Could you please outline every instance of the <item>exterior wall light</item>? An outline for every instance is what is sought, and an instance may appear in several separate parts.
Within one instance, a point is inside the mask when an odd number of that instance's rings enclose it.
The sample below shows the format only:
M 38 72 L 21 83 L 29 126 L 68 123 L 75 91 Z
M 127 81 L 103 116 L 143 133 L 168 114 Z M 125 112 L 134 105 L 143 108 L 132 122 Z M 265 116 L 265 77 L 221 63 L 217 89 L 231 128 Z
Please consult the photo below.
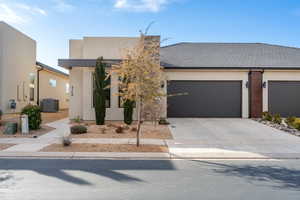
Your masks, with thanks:
M 262 88 L 266 88 L 267 84 L 265 80 L 262 85 Z
M 247 81 L 245 85 L 246 88 L 249 88 L 249 81 Z

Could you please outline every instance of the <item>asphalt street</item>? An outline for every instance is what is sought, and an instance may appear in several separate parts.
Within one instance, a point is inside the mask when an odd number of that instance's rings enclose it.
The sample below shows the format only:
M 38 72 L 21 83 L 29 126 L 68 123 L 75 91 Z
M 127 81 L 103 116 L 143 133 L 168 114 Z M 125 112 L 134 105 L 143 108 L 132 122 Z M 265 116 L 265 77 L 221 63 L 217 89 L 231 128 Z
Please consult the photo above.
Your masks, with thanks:
M 89 159 L 77 160 L 71 159 L 67 160 L 61 159 L 0 159 L 0 199 L 44 200 L 52 199 L 59 200 L 95 200 L 103 199 L 108 200 L 112 199 L 145 200 L 161 199 L 165 200 L 174 199 L 201 200 L 225 199 L 232 200 L 254 200 L 258 199 L 287 200 L 299 200 L 300 194 L 300 160 L 233 160 L 229 161 L 203 160 L 93 160 Z

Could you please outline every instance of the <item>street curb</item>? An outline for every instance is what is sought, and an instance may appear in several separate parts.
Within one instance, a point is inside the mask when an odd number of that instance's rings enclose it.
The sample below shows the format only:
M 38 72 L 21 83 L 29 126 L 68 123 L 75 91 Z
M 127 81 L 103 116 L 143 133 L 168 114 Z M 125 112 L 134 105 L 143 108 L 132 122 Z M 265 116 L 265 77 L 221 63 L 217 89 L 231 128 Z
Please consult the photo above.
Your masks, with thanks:
M 114 152 L 0 152 L 0 158 L 27 158 L 40 159 L 45 158 L 45 159 L 49 158 L 66 159 L 183 159 L 181 160 L 187 159 L 192 160 L 190 159 L 211 160 L 249 160 L 253 159 L 258 160 L 267 160 L 274 159 L 283 160 L 292 159 L 290 160 L 300 159 L 300 154 L 296 153 L 280 154 L 266 154 L 266 152 L 263 156 L 245 155 L 240 155 L 242 154 L 237 155 L 213 154 L 215 155 L 207 154 L 203 154 L 187 155 L 185 156 L 181 155 L 177 155 L 169 153 L 136 153 Z
M 24 157 L 31 158 L 63 158 L 67 159 L 94 158 L 100 158 L 107 159 L 105 158 L 124 159 L 146 158 L 148 159 L 170 159 L 170 157 L 169 153 L 135 153 L 113 152 L 98 152 L 100 153 L 94 152 L 0 152 L 0 159 L 3 158 L 26 158 Z

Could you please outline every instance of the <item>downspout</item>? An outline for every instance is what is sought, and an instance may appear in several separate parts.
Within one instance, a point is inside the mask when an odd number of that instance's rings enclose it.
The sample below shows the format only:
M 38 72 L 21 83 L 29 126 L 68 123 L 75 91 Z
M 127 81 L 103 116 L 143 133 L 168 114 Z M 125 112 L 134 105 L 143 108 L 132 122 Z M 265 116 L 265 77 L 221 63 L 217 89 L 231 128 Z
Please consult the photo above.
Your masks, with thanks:
M 37 70 L 37 105 L 40 105 L 40 71 L 44 70 L 42 69 L 44 68 L 41 68 Z

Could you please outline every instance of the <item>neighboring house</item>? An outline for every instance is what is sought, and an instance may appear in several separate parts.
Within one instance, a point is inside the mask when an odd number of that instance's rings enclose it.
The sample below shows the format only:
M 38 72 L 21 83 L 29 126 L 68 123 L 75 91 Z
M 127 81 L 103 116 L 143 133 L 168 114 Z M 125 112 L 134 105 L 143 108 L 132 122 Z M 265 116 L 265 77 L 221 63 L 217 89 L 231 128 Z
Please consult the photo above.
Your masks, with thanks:
M 0 22 L 0 109 L 5 113 L 9 113 L 20 112 L 23 107 L 30 103 L 35 104 L 39 103 L 42 98 L 52 98 L 60 100 L 60 108 L 64 109 L 68 108 L 68 74 L 66 74 L 36 61 L 36 41 L 27 36 L 4 22 Z M 16 102 L 16 107 L 12 108 L 12 102 Z
M 36 102 L 36 65 L 35 67 L 36 59 L 36 42 L 32 39 L 5 23 L 0 21 L 0 109 L 5 113 L 19 112 L 24 106 L 31 102 L 33 103 Z M 16 101 L 16 108 L 11 110 L 10 106 L 12 101 Z
M 38 85 L 37 90 L 37 102 L 39 102 L 44 99 L 50 98 L 59 100 L 59 109 L 68 109 L 69 105 L 69 75 L 52 67 L 51 67 L 40 62 L 36 62 L 37 70 L 37 81 Z
M 168 84 L 164 84 L 167 94 L 188 93 L 185 95 L 170 97 L 164 102 L 163 117 L 236 117 L 251 118 L 260 117 L 263 111 L 268 111 L 286 116 L 291 115 L 300 116 L 300 49 L 296 48 L 258 43 L 180 43 L 160 48 L 160 60 L 168 79 Z M 83 40 L 70 40 L 70 59 L 59 59 L 59 65 L 70 70 L 70 85 L 71 89 L 70 106 L 70 118 L 79 116 L 86 120 L 94 120 L 94 110 L 92 104 L 92 75 L 97 57 L 102 56 L 109 65 L 114 65 L 121 61 L 121 55 L 122 49 L 130 47 L 136 44 L 138 38 L 98 38 L 83 38 Z M 118 93 L 117 76 L 113 75 L 111 79 L 112 85 L 107 112 L 107 120 L 118 120 L 123 119 L 123 114 L 118 102 L 119 98 L 113 94 Z

